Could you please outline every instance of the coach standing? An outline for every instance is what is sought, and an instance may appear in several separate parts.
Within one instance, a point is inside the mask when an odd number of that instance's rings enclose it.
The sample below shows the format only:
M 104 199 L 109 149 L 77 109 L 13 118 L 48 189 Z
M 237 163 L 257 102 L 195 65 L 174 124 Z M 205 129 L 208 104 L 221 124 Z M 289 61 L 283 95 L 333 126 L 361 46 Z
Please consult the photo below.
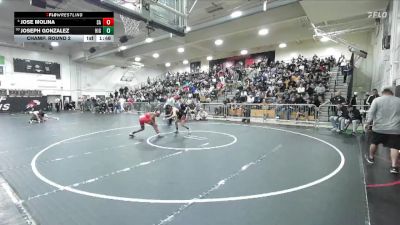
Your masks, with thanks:
M 399 169 L 397 166 L 397 159 L 399 154 L 400 144 L 400 98 L 393 96 L 393 92 L 389 89 L 384 89 L 382 93 L 382 97 L 376 98 L 372 103 L 369 112 L 366 126 L 372 125 L 372 139 L 369 151 L 369 155 L 365 156 L 368 163 L 373 164 L 374 162 L 374 157 L 377 150 L 379 144 L 383 144 L 385 147 L 390 148 L 391 154 L 391 160 L 392 164 L 390 169 L 390 173 L 397 174 L 399 173 Z

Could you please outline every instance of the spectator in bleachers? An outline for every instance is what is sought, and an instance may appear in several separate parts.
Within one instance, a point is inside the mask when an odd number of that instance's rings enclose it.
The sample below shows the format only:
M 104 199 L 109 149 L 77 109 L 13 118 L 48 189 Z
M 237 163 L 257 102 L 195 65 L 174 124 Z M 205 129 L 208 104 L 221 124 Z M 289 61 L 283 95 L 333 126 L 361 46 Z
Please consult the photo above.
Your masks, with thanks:
M 360 124 L 362 120 L 362 117 L 360 111 L 351 105 L 349 105 L 348 108 L 348 117 L 349 118 L 345 119 L 345 125 L 343 126 L 349 126 L 347 125 L 352 124 L 352 135 L 356 135 L 356 133 L 357 129 Z
M 346 118 L 347 119 L 349 119 L 349 113 L 346 106 L 343 104 L 339 104 L 335 107 L 337 108 L 336 113 L 336 115 L 330 117 L 329 119 L 332 125 L 332 131 L 335 131 L 339 133 L 343 131 L 345 126 L 344 126 Z
M 317 87 L 316 86 L 315 91 L 318 96 L 322 96 L 322 98 L 325 94 L 326 90 L 322 83 L 319 83 Z
M 337 91 L 335 94 L 335 96 L 330 99 L 330 102 L 335 105 L 341 104 L 346 102 L 346 99 L 345 98 L 341 96 L 341 91 Z

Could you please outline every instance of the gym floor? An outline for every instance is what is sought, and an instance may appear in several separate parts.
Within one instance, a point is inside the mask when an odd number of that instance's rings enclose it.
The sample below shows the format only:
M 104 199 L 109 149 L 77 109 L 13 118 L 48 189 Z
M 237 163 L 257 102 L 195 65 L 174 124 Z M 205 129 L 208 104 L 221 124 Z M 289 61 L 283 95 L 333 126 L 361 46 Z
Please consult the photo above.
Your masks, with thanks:
M 364 146 L 354 137 L 333 134 L 327 129 L 261 126 L 254 124 L 246 125 L 213 121 L 188 123 L 192 130 L 191 136 L 183 128 L 178 135 L 173 133 L 174 129 L 158 119 L 163 137 L 155 136 L 154 130 L 148 126 L 133 139 L 128 137 L 129 132 L 138 128 L 138 116 L 130 114 L 110 115 L 101 115 L 86 113 L 62 113 L 59 120 L 50 120 L 42 124 L 28 124 L 29 115 L 0 115 L 1 132 L 0 167 L 1 174 L 12 188 L 37 224 L 46 225 L 97 224 L 127 224 L 152 225 L 157 224 L 223 225 L 227 224 L 278 225 L 304 224 L 311 225 L 368 224 L 369 218 L 361 150 Z

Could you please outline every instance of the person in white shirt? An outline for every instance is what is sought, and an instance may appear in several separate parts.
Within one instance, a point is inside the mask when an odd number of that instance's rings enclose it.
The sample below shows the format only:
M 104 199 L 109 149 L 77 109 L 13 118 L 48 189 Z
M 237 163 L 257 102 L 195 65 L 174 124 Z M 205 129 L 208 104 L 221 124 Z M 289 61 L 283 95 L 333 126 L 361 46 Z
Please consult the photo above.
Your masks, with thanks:
M 397 163 L 399 154 L 400 146 L 400 98 L 393 96 L 392 90 L 387 88 L 383 90 L 382 97 L 376 98 L 372 103 L 370 108 L 368 112 L 367 121 L 365 129 L 369 130 L 369 128 L 372 124 L 372 128 L 371 130 L 372 134 L 371 143 L 369 152 L 366 156 L 367 163 L 374 164 L 375 155 L 378 149 L 378 145 L 381 144 L 386 147 L 390 149 L 391 162 L 392 164 L 389 172 L 395 174 L 399 174 L 399 169 Z
M 326 91 L 326 90 L 322 83 L 318 83 L 320 84 L 314 89 L 317 95 L 320 96 L 324 96 Z
M 119 99 L 120 109 L 122 113 L 124 111 L 124 107 L 125 99 L 121 97 Z
M 247 103 L 254 103 L 254 97 L 252 95 L 248 95 L 250 96 L 247 96 Z

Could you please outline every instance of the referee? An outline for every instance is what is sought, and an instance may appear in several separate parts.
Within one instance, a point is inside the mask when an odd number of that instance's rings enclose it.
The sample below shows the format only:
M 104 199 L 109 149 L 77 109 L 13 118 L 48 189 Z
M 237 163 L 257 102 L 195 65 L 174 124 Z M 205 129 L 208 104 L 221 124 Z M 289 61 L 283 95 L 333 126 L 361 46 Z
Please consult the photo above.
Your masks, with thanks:
M 393 96 L 392 90 L 387 88 L 383 90 L 382 97 L 377 98 L 372 102 L 371 107 L 369 111 L 366 128 L 372 124 L 372 139 L 369 151 L 369 155 L 366 155 L 366 159 L 369 164 L 374 164 L 374 157 L 377 150 L 379 144 L 383 144 L 385 147 L 390 148 L 391 154 L 391 164 L 390 173 L 397 174 L 399 173 L 399 169 L 397 165 L 397 159 L 399 154 L 400 144 L 400 98 Z

